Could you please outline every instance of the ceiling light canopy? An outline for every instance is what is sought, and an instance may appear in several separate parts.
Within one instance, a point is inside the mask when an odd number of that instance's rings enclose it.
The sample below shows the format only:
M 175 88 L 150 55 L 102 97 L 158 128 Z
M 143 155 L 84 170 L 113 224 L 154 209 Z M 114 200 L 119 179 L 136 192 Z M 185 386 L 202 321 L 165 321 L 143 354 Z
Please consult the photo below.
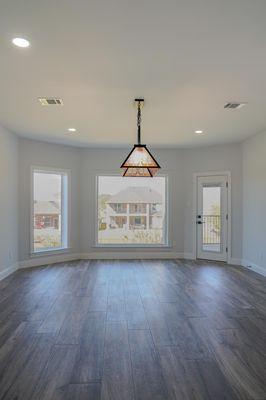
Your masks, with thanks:
M 161 167 L 152 155 L 145 144 L 141 144 L 141 110 L 144 104 L 144 99 L 135 99 L 138 108 L 137 117 L 137 125 L 138 143 L 134 145 L 133 149 L 131 151 L 121 166 L 124 171 L 123 176 L 126 177 L 154 177 L 157 173 Z
M 23 38 L 13 38 L 12 43 L 17 46 L 22 48 L 26 48 L 30 46 L 30 43 L 27 39 Z

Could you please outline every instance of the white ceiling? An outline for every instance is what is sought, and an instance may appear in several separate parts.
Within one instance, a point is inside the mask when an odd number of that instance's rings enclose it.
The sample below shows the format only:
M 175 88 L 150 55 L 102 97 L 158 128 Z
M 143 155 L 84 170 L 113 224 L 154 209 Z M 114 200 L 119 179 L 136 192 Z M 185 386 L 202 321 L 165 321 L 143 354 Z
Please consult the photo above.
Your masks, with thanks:
M 183 147 L 239 141 L 266 128 L 265 112 L 266 102 L 266 0 L 258 0 L 55 0 L 0 0 L 0 123 L 22 136 L 51 141 L 96 146 L 125 146 L 135 141 L 135 113 L 133 99 L 137 96 L 144 96 L 146 101 L 143 118 L 143 142 L 156 146 Z M 41 107 L 36 98 L 47 97 L 59 96 L 64 100 L 64 107 Z M 248 106 L 236 111 L 224 110 L 223 106 L 227 101 L 248 101 Z M 11 42 L 12 38 L 18 36 L 30 39 L 31 47 L 27 49 L 16 48 Z M 206 136 L 198 136 L 193 132 L 197 129 L 204 129 Z M 67 127 L 77 127 L 77 133 L 68 133 Z

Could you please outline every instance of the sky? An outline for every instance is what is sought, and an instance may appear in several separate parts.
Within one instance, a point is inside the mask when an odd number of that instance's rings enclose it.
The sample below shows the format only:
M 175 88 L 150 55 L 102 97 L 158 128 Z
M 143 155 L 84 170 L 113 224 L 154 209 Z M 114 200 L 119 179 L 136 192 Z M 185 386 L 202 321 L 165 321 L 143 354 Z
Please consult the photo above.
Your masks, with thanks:
M 212 205 L 213 206 L 219 206 L 220 204 L 221 187 L 204 187 L 203 194 L 203 214 L 208 215 L 212 215 L 213 213 Z
M 47 174 L 43 173 L 39 173 L 35 172 L 34 175 L 34 200 L 41 201 L 51 201 L 58 200 L 58 194 L 60 194 L 61 190 L 61 175 L 47 173 Z

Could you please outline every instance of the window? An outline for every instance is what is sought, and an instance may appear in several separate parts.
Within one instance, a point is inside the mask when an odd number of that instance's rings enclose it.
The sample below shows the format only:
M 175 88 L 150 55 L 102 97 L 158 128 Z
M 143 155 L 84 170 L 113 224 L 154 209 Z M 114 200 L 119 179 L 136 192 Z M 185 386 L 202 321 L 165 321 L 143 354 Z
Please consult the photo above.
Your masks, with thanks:
M 126 208 L 125 204 L 117 203 L 111 204 L 110 202 L 110 208 L 111 206 L 113 210 L 117 213 L 124 213 L 126 212 Z
M 143 204 L 139 203 L 141 204 L 129 204 L 129 209 L 131 214 L 133 214 L 137 213 L 142 214 L 146 213 L 146 210 L 147 204 Z
M 167 203 L 166 199 L 167 181 L 167 177 L 141 178 L 110 176 L 98 176 L 98 210 L 97 233 L 97 244 L 102 245 L 165 245 L 167 242 L 167 212 L 166 207 Z
M 33 195 L 32 242 L 33 252 L 49 251 L 67 248 L 68 246 L 68 176 L 68 172 L 63 172 L 48 170 L 37 169 L 33 168 Z

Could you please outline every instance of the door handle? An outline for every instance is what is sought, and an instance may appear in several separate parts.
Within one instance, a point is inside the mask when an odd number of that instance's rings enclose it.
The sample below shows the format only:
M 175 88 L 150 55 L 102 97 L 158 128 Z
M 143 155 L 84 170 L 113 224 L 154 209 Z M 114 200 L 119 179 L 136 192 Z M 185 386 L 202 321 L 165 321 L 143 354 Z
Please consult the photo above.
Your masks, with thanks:
M 197 224 L 203 224 L 203 222 L 201 221 L 197 221 Z

